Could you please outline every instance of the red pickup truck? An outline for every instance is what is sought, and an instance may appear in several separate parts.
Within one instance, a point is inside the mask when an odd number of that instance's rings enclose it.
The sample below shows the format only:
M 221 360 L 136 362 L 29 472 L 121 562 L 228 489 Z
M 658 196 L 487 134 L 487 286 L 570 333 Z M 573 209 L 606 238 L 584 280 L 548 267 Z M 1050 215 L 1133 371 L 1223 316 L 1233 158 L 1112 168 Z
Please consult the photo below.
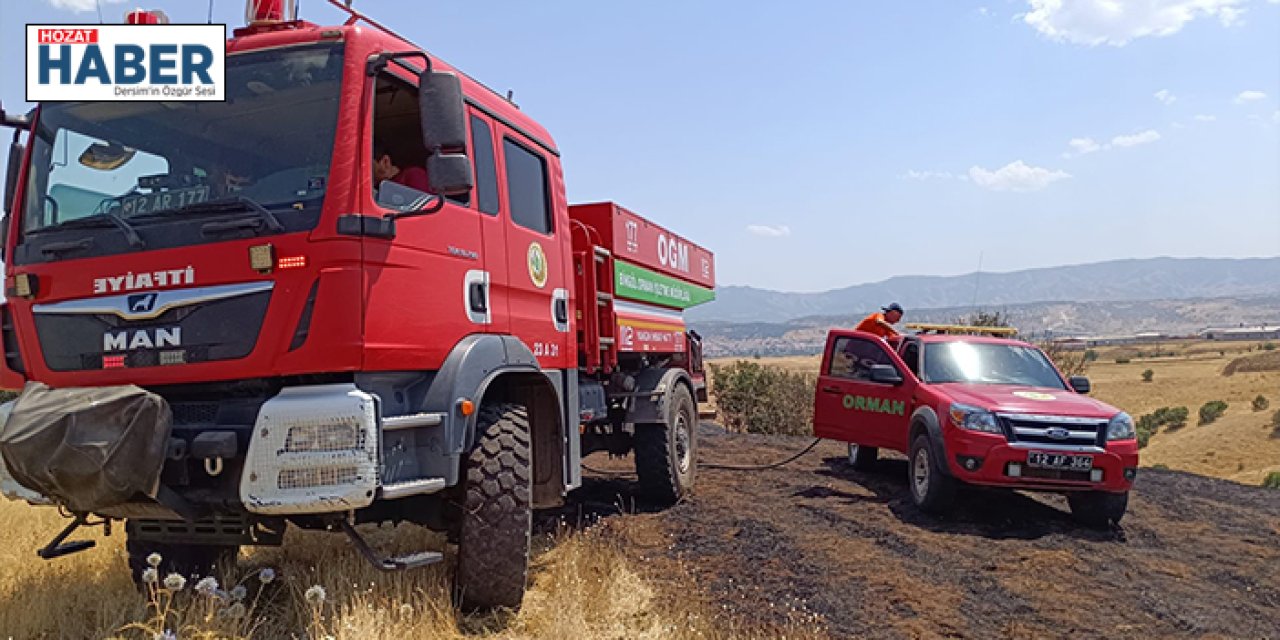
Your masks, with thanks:
M 987 335 L 958 335 L 940 330 L 884 340 L 870 333 L 835 329 L 828 334 L 815 400 L 815 436 L 849 442 L 849 462 L 858 471 L 872 468 L 882 447 L 908 455 L 908 482 L 914 503 L 924 511 L 943 512 L 950 504 L 958 484 L 1065 493 L 1076 520 L 1092 526 L 1106 526 L 1121 520 L 1139 463 L 1133 420 L 1124 412 L 1087 396 L 1090 386 L 1086 377 L 1065 378 L 1041 350 L 1023 341 Z

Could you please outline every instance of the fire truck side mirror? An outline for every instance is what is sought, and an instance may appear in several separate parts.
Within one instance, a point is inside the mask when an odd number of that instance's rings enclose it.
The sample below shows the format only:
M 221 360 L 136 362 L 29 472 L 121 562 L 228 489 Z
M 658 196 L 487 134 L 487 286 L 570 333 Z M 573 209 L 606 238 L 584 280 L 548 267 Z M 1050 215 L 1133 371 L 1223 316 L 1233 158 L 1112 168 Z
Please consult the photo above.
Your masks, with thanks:
M 427 150 L 433 154 L 466 152 L 466 133 L 465 110 L 460 80 L 455 74 L 447 72 L 426 71 L 421 74 L 419 88 L 421 126 L 424 144 Z
M 441 196 L 459 196 L 468 194 L 474 186 L 471 162 L 465 154 L 455 153 L 446 154 L 437 152 L 429 157 L 427 161 L 428 180 L 430 189 L 434 194 Z

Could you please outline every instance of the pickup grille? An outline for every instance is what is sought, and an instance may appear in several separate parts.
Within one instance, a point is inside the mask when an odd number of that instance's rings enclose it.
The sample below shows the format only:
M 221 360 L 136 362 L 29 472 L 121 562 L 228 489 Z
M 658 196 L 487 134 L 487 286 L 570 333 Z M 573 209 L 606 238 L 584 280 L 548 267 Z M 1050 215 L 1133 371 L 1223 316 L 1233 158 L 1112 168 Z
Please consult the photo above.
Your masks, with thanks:
M 1049 447 L 1060 446 L 1082 447 L 1081 446 L 1105 447 L 1108 421 L 1099 419 L 1033 415 L 1003 414 L 1000 418 L 1008 441 Z

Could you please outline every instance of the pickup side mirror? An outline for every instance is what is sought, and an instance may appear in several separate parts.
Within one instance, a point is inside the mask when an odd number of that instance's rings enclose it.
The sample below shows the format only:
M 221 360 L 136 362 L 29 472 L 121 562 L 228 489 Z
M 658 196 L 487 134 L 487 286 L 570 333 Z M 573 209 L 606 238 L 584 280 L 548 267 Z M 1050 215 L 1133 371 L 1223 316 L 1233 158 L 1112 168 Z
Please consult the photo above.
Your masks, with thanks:
M 1088 378 L 1083 376 L 1072 376 L 1069 380 L 1071 388 L 1076 392 L 1080 394 L 1089 394 L 1091 390 L 1091 384 Z
M 894 366 L 882 364 L 872 365 L 870 372 L 870 380 L 873 382 L 886 384 L 899 385 L 905 381 L 902 376 Z
M 421 127 L 424 145 L 430 154 L 427 161 L 427 168 L 430 191 L 437 196 L 457 196 L 469 193 L 475 184 L 467 155 L 466 126 L 466 113 L 460 80 L 454 73 L 429 71 L 421 73 L 419 80 L 419 100 Z

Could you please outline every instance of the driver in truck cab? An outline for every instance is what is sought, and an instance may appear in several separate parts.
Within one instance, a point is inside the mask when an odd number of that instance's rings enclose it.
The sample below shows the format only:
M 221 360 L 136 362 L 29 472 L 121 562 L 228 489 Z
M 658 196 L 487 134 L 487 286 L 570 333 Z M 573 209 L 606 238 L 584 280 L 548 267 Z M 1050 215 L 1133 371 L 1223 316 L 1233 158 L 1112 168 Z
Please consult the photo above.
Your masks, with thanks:
M 856 326 L 855 330 L 873 334 L 885 339 L 900 336 L 900 332 L 892 326 L 901 320 L 905 312 L 899 303 L 895 302 L 882 308 L 882 312 L 872 313 L 866 317 Z
M 428 174 L 424 168 L 412 165 L 401 167 L 382 142 L 375 139 L 373 149 L 375 187 L 386 180 L 426 193 L 429 192 Z

